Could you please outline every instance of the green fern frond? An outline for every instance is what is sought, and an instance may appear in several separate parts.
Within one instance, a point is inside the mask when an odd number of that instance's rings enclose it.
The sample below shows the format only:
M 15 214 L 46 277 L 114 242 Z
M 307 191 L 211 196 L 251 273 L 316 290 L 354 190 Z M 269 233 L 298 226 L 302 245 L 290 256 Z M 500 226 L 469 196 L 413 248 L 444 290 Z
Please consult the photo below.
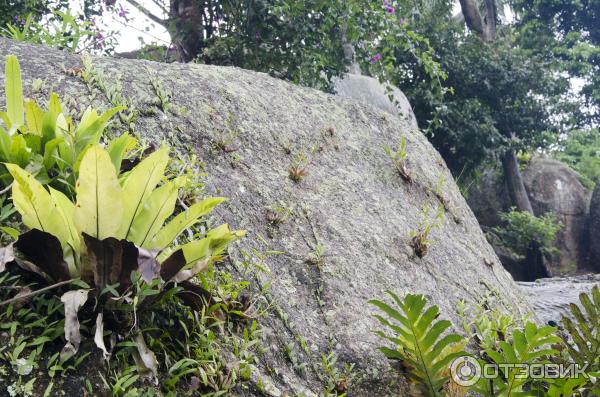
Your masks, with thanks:
M 531 395 L 524 393 L 524 386 L 532 381 L 519 365 L 523 364 L 546 363 L 546 357 L 554 357 L 558 355 L 558 351 L 552 348 L 553 344 L 561 343 L 561 339 L 556 334 L 556 328 L 550 326 L 538 327 L 534 322 L 526 322 L 524 329 L 514 329 L 511 338 L 504 341 L 499 341 L 497 349 L 489 348 L 484 350 L 486 356 L 499 367 L 502 376 L 493 379 L 493 384 L 489 384 L 491 380 L 482 378 L 474 388 L 474 390 L 484 395 L 505 396 Z M 511 364 L 505 367 L 504 364 Z
M 390 291 L 385 291 L 393 300 L 398 310 L 382 301 L 372 300 L 368 302 L 381 310 L 388 318 L 375 314 L 376 319 L 394 333 L 392 337 L 381 331 L 375 332 L 381 337 L 390 341 L 395 344 L 395 348 L 383 347 L 378 349 L 389 358 L 402 361 L 408 369 L 408 376 L 420 392 L 429 397 L 443 396 L 443 387 L 448 381 L 448 366 L 454 358 L 465 355 L 462 351 L 448 353 L 453 350 L 450 347 L 463 341 L 463 337 L 457 334 L 451 333 L 441 336 L 452 326 L 448 320 L 442 320 L 436 321 L 439 315 L 439 309 L 436 305 L 425 308 L 427 301 L 423 295 L 408 294 L 404 299 L 400 299 L 397 295 Z
M 591 297 L 584 293 L 580 294 L 580 301 L 585 313 L 581 309 L 577 304 L 570 304 L 571 313 L 575 321 L 567 317 L 563 317 L 562 321 L 565 329 L 568 333 L 571 340 L 566 342 L 567 349 L 572 359 L 579 364 L 589 364 L 588 371 L 600 371 L 600 291 L 598 286 L 594 286 L 591 292 Z

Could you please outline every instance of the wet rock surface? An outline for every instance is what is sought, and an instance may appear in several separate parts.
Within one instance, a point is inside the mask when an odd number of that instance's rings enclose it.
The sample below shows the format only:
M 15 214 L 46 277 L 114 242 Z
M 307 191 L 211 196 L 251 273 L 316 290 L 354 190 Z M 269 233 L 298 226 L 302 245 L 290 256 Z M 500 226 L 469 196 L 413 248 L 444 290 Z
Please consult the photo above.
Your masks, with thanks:
M 519 288 L 528 295 L 537 316 L 542 322 L 554 321 L 558 324 L 562 316 L 570 316 L 569 304 L 574 303 L 579 305 L 579 295 L 582 293 L 589 293 L 595 285 L 600 285 L 600 275 L 596 274 L 590 274 L 571 277 L 561 277 L 541 279 L 531 282 L 518 282 Z

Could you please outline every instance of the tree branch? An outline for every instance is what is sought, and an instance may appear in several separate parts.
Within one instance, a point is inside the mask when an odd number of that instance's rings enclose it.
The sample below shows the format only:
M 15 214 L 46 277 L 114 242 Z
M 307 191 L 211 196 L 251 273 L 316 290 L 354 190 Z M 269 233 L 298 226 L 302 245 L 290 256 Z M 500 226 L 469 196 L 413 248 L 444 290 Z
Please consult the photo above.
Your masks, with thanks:
M 62 281 L 57 283 L 26 294 L 16 296 L 10 299 L 0 302 L 0 307 L 22 300 L 31 298 L 32 297 L 43 293 L 48 291 L 70 283 L 74 281 L 73 279 Z
M 150 11 L 135 0 L 125 0 L 137 9 L 143 14 L 151 20 L 156 23 L 166 28 L 168 23 L 168 21 L 161 18 L 157 16 L 150 12 Z
M 152 0 L 155 5 L 158 6 L 165 15 L 168 15 L 168 12 L 165 6 L 163 1 L 157 0 Z

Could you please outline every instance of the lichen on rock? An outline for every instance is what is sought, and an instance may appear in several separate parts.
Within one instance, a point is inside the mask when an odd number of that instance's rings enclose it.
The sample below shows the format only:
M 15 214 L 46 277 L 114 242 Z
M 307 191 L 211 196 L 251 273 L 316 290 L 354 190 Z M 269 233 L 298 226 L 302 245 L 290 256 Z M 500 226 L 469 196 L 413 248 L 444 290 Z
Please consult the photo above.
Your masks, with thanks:
M 524 313 L 530 307 L 490 247 L 440 155 L 412 123 L 413 117 L 398 117 L 375 107 L 284 82 L 259 73 L 234 68 L 191 64 L 164 64 L 123 59 L 93 58 L 91 62 L 111 79 L 120 76 L 122 95 L 140 108 L 135 121 L 135 131 L 153 141 L 174 140 L 193 149 L 206 166 L 208 192 L 230 197 L 230 201 L 217 211 L 219 219 L 248 232 L 247 237 L 230 252 L 233 263 L 241 262 L 244 252 L 282 252 L 264 259 L 271 273 L 253 278 L 254 284 L 272 281 L 269 296 L 275 308 L 262 318 L 264 352 L 254 378 L 263 378 L 275 395 L 319 394 L 323 386 L 323 375 L 320 371 L 321 354 L 336 353 L 339 362 L 356 364 L 351 396 L 382 396 L 405 395 L 401 380 L 386 358 L 375 349 L 382 343 L 372 331 L 378 327 L 366 300 L 383 297 L 383 291 L 424 293 L 431 303 L 439 305 L 443 315 L 457 323 L 456 304 L 459 300 L 475 303 L 493 289 L 507 308 L 519 307 Z M 0 59 L 11 53 L 19 57 L 23 70 L 24 85 L 29 88 L 33 79 L 41 79 L 62 97 L 76 98 L 79 105 L 107 103 L 108 99 L 99 95 L 91 96 L 88 88 L 79 76 L 65 73 L 65 69 L 82 68 L 81 58 L 58 51 L 0 39 Z M 415 257 L 409 244 L 409 233 L 416 228 L 423 205 L 440 206 L 440 196 L 452 212 L 431 234 L 431 244 L 425 257 Z M 385 154 L 383 146 L 398 147 L 402 136 L 406 136 L 411 185 L 402 180 Z M 265 219 L 265 209 L 283 202 L 292 212 L 269 238 L 270 223 Z M 171 94 L 169 111 L 165 112 L 152 103 L 156 95 L 148 79 L 156 77 Z M 298 184 L 288 178 L 289 166 L 300 153 L 306 157 L 306 174 Z M 289 345 L 300 362 L 309 363 L 301 371 L 284 352 Z M 319 264 L 308 260 L 319 246 L 321 253 Z M 241 395 L 251 395 L 252 391 L 240 391 Z

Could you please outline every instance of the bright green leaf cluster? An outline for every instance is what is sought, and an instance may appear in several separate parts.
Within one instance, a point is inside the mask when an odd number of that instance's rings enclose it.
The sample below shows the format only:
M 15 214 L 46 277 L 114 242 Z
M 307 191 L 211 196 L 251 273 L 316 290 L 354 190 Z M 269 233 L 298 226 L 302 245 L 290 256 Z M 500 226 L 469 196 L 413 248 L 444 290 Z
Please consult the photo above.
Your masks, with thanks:
M 15 164 L 5 165 L 14 178 L 13 188 L 13 201 L 27 228 L 42 230 L 56 236 L 60 242 L 72 276 L 77 277 L 81 269 L 81 257 L 83 253 L 82 233 L 101 240 L 111 237 L 127 240 L 144 249 L 161 251 L 170 246 L 183 231 L 200 221 L 202 217 L 210 213 L 214 207 L 225 200 L 224 198 L 207 198 L 193 205 L 167 222 L 174 211 L 179 188 L 183 182 L 181 178 L 166 181 L 157 187 L 163 180 L 169 157 L 169 148 L 163 147 L 139 163 L 133 170 L 119 178 L 110 155 L 101 145 L 97 144 L 88 148 L 82 156 L 76 188 L 76 204 L 72 203 L 64 194 L 50 187 L 49 191 L 31 174 Z M 227 244 L 241 236 L 243 232 L 231 232 L 226 224 L 209 232 L 205 238 L 172 248 L 170 252 L 182 249 L 187 265 L 191 266 L 199 261 L 218 254 Z M 166 259 L 166 255 L 161 255 L 160 260 Z
M 99 115 L 96 110 L 89 108 L 84 113 L 78 126 L 74 126 L 72 120 L 64 114 L 57 94 L 51 94 L 48 110 L 42 110 L 35 101 L 29 99 L 23 100 L 23 96 L 20 67 L 16 56 L 8 56 L 5 65 L 6 112 L 0 112 L 4 127 L 0 126 L 0 162 L 15 164 L 26 169 L 44 184 L 49 184 L 71 196 L 83 154 L 87 148 L 98 143 L 104 130 L 113 116 L 125 108 L 117 106 Z M 122 159 L 136 144 L 135 139 L 124 134 L 108 147 L 115 164 Z M 5 184 L 10 183 L 10 175 L 6 174 L 1 176 Z

